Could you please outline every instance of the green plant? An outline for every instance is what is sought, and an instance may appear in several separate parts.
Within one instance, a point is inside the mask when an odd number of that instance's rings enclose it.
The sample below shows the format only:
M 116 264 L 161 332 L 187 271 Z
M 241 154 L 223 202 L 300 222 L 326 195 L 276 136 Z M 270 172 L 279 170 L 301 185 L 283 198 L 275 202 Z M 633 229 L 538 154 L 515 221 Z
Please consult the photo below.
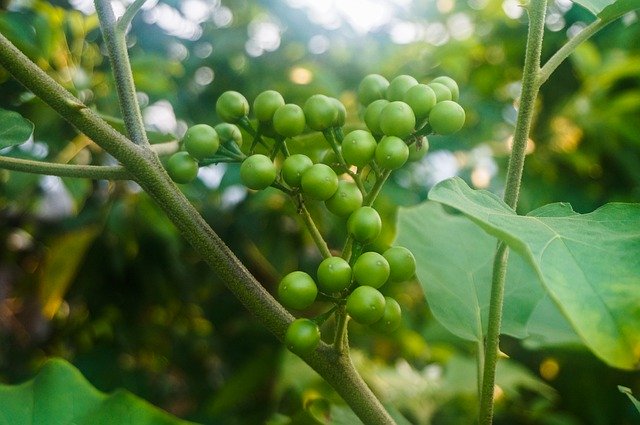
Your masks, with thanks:
M 144 1 L 135 1 L 117 21 L 107 1 L 96 2 L 116 79 L 128 138 L 116 131 L 82 103 L 56 84 L 2 37 L 0 41 L 0 60 L 9 72 L 120 162 L 117 166 L 65 166 L 3 157 L 2 167 L 27 172 L 104 179 L 131 178 L 149 193 L 231 290 L 270 331 L 299 354 L 337 390 L 365 423 L 392 423 L 392 419 L 360 379 L 351 364 L 346 327 L 349 313 L 355 320 L 391 331 L 399 321 L 399 305 L 368 285 L 352 289 L 349 282 L 334 286 L 319 284 L 332 307 L 317 318 L 318 324 L 331 317 L 336 318 L 333 344 L 320 343 L 318 325 L 299 319 L 294 320 L 249 273 L 204 221 L 168 177 L 183 184 L 194 179 L 199 165 L 224 162 L 241 163 L 240 174 L 244 184 L 257 191 L 271 186 L 289 195 L 324 259 L 335 258 L 306 207 L 307 198 L 325 201 L 329 211 L 342 216 L 350 215 L 349 232 L 340 256 L 354 268 L 355 282 L 368 284 L 370 264 L 362 266 L 364 271 L 356 274 L 357 265 L 375 253 L 366 251 L 364 244 L 376 238 L 381 226 L 379 215 L 371 206 L 392 170 L 401 166 L 408 151 L 426 143 L 422 137 L 434 131 L 445 134 L 457 131 L 465 121 L 464 110 L 457 104 L 458 86 L 442 76 L 424 87 L 406 74 L 389 82 L 381 76 L 367 76 L 359 86 L 360 103 L 366 107 L 365 122 L 372 134 L 359 130 L 367 142 L 353 152 L 346 147 L 340 128 L 344 123 L 344 106 L 329 97 L 319 97 L 306 108 L 284 102 L 274 91 L 254 102 L 254 114 L 260 123 L 255 129 L 248 119 L 249 103 L 239 92 L 225 92 L 215 105 L 219 118 L 244 128 L 253 143 L 241 151 L 242 139 L 234 126 L 215 127 L 220 143 L 219 149 L 189 149 L 188 139 L 184 141 L 187 152 L 162 152 L 150 145 L 140 117 L 126 51 L 125 36 L 129 23 Z M 566 222 L 580 220 L 564 208 L 550 207 L 529 216 L 538 218 L 536 223 L 556 230 L 555 236 L 539 241 L 532 237 L 543 232 L 538 228 L 521 233 L 529 221 L 515 214 L 524 156 L 537 90 L 574 47 L 620 14 L 637 6 L 632 2 L 620 1 L 606 8 L 588 3 L 600 18 L 574 38 L 542 68 L 539 63 L 546 2 L 532 2 L 526 6 L 531 21 L 521 100 L 504 205 L 486 193 L 473 191 L 458 181 L 449 181 L 434 188 L 431 198 L 460 210 L 481 227 L 504 241 L 497 246 L 488 330 L 480 319 L 475 337 L 481 347 L 486 336 L 484 355 L 479 355 L 482 424 L 491 420 L 508 244 L 523 253 L 550 294 L 589 346 L 606 360 L 627 369 L 637 365 L 638 353 L 623 350 L 637 345 L 636 323 L 630 306 L 624 305 L 607 326 L 609 337 L 619 330 L 621 335 L 610 350 L 602 348 L 603 340 L 580 325 L 580 316 L 551 283 L 561 271 L 557 264 L 540 264 L 537 257 L 557 239 L 578 239 L 583 228 L 569 228 Z M 290 140 L 304 132 L 305 122 L 312 129 L 322 131 L 330 154 L 347 180 L 339 179 L 334 170 L 323 164 L 312 165 L 300 156 L 300 164 L 288 165 Z M 610 218 L 620 218 L 619 234 L 633 227 L 634 206 L 611 207 L 583 220 L 604 225 Z M 414 274 L 411 266 L 385 250 L 392 280 L 400 280 Z M 622 257 L 619 264 L 622 292 L 626 294 L 634 280 L 628 257 Z M 399 160 L 386 149 L 373 136 L 388 135 L 386 140 L 403 141 Z M 611 253 L 637 249 L 637 239 L 619 245 L 613 237 Z M 297 305 L 298 294 L 284 306 L 305 309 L 316 297 Z M 463 239 L 461 247 L 477 236 L 471 232 L 452 231 Z M 166 175 L 157 154 L 170 155 Z M 604 315 L 612 312 L 610 297 L 603 297 Z M 430 105 L 432 91 L 438 104 L 420 109 L 423 100 Z M 570 263 L 568 254 L 561 257 L 581 271 L 584 261 Z M 361 223 L 359 211 L 367 211 L 366 223 Z M 373 286 L 381 286 L 388 279 L 376 278 Z M 279 176 L 275 161 L 284 157 Z M 20 134 L 13 139 L 21 142 L 27 139 Z M 588 299 L 598 298 L 599 292 L 593 291 Z M 457 220 L 443 215 L 444 223 Z M 418 265 L 428 262 L 420 255 Z M 305 295 L 311 286 L 307 278 Z M 424 217 L 413 221 L 424 224 Z M 495 216 L 503 220 L 496 226 Z M 597 236 L 610 235 L 605 230 Z M 357 171 L 346 166 L 357 165 Z

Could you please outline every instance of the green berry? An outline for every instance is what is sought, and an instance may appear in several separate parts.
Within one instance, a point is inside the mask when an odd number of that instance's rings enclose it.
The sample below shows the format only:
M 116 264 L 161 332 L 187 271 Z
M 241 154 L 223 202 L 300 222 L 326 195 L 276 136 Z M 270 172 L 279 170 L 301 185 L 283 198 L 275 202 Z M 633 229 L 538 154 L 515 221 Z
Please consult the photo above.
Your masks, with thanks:
M 260 93 L 255 99 L 253 105 L 253 112 L 258 121 L 263 122 L 268 122 L 272 120 L 276 110 L 285 104 L 284 98 L 282 96 L 279 92 L 272 90 L 268 90 Z
M 447 76 L 440 76 L 430 81 L 433 83 L 439 83 L 445 85 L 451 92 L 452 100 L 457 102 L 459 98 L 459 89 L 458 85 L 455 80 Z
M 408 161 L 412 162 L 421 160 L 427 153 L 429 149 L 429 143 L 427 137 L 423 136 L 418 142 L 412 144 L 409 148 L 409 156 Z
M 317 270 L 317 275 L 318 285 L 321 290 L 327 293 L 339 292 L 347 288 L 351 282 L 352 272 L 351 267 L 347 261 L 340 257 L 330 257 L 323 260 L 320 264 Z
M 450 90 L 446 85 L 437 82 L 433 82 L 428 84 L 428 85 L 434 92 L 436 96 L 436 101 L 437 103 L 441 102 L 445 100 L 452 100 L 452 94 Z
M 281 135 L 287 137 L 294 137 L 299 135 L 304 131 L 305 125 L 305 116 L 303 110 L 297 104 L 286 104 L 279 107 L 275 112 L 273 118 L 273 126 L 276 132 Z
M 386 283 L 390 275 L 390 265 L 383 255 L 376 252 L 366 252 L 358 257 L 353 267 L 353 275 L 354 279 L 359 285 L 366 286 L 370 286 L 375 288 L 379 288 Z
M 312 161 L 308 156 L 301 154 L 295 154 L 286 158 L 282 164 L 281 173 L 283 179 L 288 186 L 292 188 L 296 188 L 300 186 L 303 173 L 313 165 Z
M 168 160 L 166 166 L 167 171 L 172 180 L 177 183 L 184 184 L 192 182 L 197 176 L 199 167 L 196 159 L 191 156 L 188 152 L 182 151 L 173 154 Z
M 302 174 L 301 183 L 302 192 L 313 199 L 324 201 L 334 195 L 338 188 L 339 184 L 338 178 L 334 170 L 330 167 L 328 165 L 319 163 L 310 167 Z
M 234 123 L 247 116 L 249 112 L 249 105 L 245 97 L 241 94 L 235 91 L 225 91 L 218 99 L 216 103 L 216 112 L 220 119 L 229 123 Z
M 410 106 L 414 113 L 417 122 L 423 122 L 428 116 L 428 114 L 431 109 L 436 103 L 436 95 L 432 88 L 425 84 L 419 84 L 410 88 L 405 94 L 403 100 Z
M 337 191 L 330 198 L 325 201 L 326 206 L 329 211 L 338 216 L 348 216 L 361 206 L 363 201 L 363 197 L 362 193 L 355 183 L 350 181 L 340 180 L 339 182 Z
M 370 326 L 375 330 L 385 333 L 389 333 L 398 329 L 402 321 L 402 317 L 401 308 L 398 302 L 393 298 L 389 297 L 385 297 L 385 308 L 381 318 Z
M 400 168 L 406 163 L 409 155 L 409 148 L 403 140 L 394 136 L 384 136 L 377 146 L 375 152 L 376 163 L 381 167 L 386 169 L 393 170 Z
M 369 104 L 366 108 L 364 115 L 364 120 L 367 127 L 372 134 L 378 135 L 382 135 L 383 133 L 380 127 L 380 119 L 381 113 L 385 106 L 387 106 L 390 102 L 385 99 L 378 99 Z
M 383 252 L 383 257 L 387 260 L 390 267 L 390 280 L 396 282 L 402 282 L 410 279 L 415 275 L 416 269 L 416 262 L 415 258 L 410 250 L 401 246 L 394 246 Z
M 334 127 L 340 127 L 344 125 L 346 120 L 346 109 L 343 103 L 338 99 L 332 97 L 329 99 L 333 102 L 336 109 L 338 113 L 332 125 Z
M 284 306 L 291 309 L 302 310 L 308 308 L 315 301 L 318 291 L 315 281 L 308 274 L 301 271 L 295 271 L 286 275 L 280 282 L 278 286 L 278 298 Z
M 242 134 L 240 130 L 236 125 L 228 123 L 220 123 L 214 127 L 215 130 L 219 137 L 221 144 L 234 143 L 238 146 L 242 146 L 243 141 Z
M 463 108 L 456 102 L 446 100 L 436 104 L 429 114 L 429 122 L 432 128 L 436 133 L 444 135 L 452 134 L 458 131 L 463 127 L 465 120 L 465 113 Z
M 368 164 L 374 157 L 376 146 L 376 141 L 372 134 L 364 130 L 354 130 L 345 136 L 342 142 L 342 155 L 347 163 L 358 167 L 362 167 Z
M 346 309 L 348 313 L 356 322 L 367 325 L 375 323 L 383 317 L 386 303 L 385 297 L 376 289 L 370 286 L 359 286 L 348 296 L 346 304 Z
M 183 141 L 185 149 L 190 155 L 199 160 L 213 156 L 217 151 L 220 144 L 219 137 L 215 129 L 208 125 L 204 124 L 198 124 L 189 128 L 183 137 Z
M 380 116 L 380 127 L 383 133 L 388 136 L 394 136 L 404 138 L 411 134 L 415 127 L 416 119 L 412 109 L 409 105 L 401 101 L 392 101 L 382 109 Z
M 313 130 L 322 131 L 334 125 L 338 118 L 338 110 L 334 102 L 328 96 L 317 94 L 308 98 L 303 107 L 307 126 Z
M 366 106 L 376 100 L 385 98 L 387 89 L 389 85 L 388 80 L 382 76 L 377 74 L 369 74 L 362 79 L 358 88 L 358 99 L 362 105 Z
M 373 241 L 381 233 L 382 223 L 379 214 L 375 209 L 369 206 L 365 206 L 357 209 L 349 216 L 347 223 L 348 232 L 358 241 L 364 243 Z
M 391 80 L 388 89 L 387 87 L 386 96 L 387 100 L 392 101 L 398 101 L 403 100 L 406 92 L 412 87 L 418 84 L 418 81 L 414 77 L 407 75 L 400 75 Z
M 300 318 L 295 320 L 289 325 L 285 334 L 285 344 L 288 349 L 295 354 L 300 355 L 305 355 L 310 353 L 316 349 L 320 342 L 321 336 L 319 328 L 317 324 L 311 320 L 304 318 Z
M 244 159 L 240 167 L 240 177 L 243 184 L 247 187 L 254 190 L 261 190 L 271 185 L 275 180 L 277 174 L 277 170 L 270 158 L 262 154 L 255 154 Z

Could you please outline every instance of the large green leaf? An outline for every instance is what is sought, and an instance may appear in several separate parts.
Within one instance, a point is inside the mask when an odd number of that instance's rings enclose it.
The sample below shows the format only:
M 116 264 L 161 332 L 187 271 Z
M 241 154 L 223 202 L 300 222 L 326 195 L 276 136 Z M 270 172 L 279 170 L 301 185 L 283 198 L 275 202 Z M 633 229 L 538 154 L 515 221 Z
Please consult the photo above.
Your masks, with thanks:
M 427 301 L 436 319 L 455 335 L 468 340 L 482 341 L 486 332 L 493 257 L 497 241 L 464 216 L 447 213 L 439 203 L 428 201 L 415 207 L 399 209 L 398 243 L 410 249 L 417 258 L 417 276 L 424 290 Z M 576 338 L 561 315 L 550 301 L 544 299 L 544 291 L 534 270 L 517 254 L 512 254 L 509 261 L 502 326 L 502 332 L 521 339 L 531 335 L 535 338 L 534 346 L 543 345 L 547 342 L 558 344 L 575 342 Z M 532 313 L 539 310 L 545 311 L 543 316 L 536 315 L 536 320 L 531 320 Z
M 0 149 L 21 144 L 29 140 L 33 131 L 34 127 L 33 123 L 26 119 L 16 112 L 3 109 L 0 108 Z
M 440 183 L 431 190 L 429 198 L 461 211 L 489 233 L 503 240 L 524 257 L 533 268 L 547 291 L 579 336 L 594 353 L 610 365 L 626 369 L 638 369 L 640 362 L 640 204 L 608 204 L 591 213 L 582 215 L 574 212 L 568 204 L 551 204 L 536 210 L 525 216 L 519 216 L 500 199 L 490 192 L 471 190 L 462 179 L 455 178 Z
M 143 400 L 124 390 L 119 390 L 109 395 L 103 393 L 94 388 L 73 366 L 61 359 L 48 360 L 34 379 L 16 386 L 0 385 L 0 424 L 5 425 L 27 424 L 36 425 L 96 425 L 100 424 L 139 425 L 149 424 L 158 425 L 187 425 L 192 423 L 178 419 L 155 407 Z
M 630 11 L 640 8 L 640 0 L 572 0 L 576 3 L 581 5 L 600 18 L 605 21 L 614 19 Z

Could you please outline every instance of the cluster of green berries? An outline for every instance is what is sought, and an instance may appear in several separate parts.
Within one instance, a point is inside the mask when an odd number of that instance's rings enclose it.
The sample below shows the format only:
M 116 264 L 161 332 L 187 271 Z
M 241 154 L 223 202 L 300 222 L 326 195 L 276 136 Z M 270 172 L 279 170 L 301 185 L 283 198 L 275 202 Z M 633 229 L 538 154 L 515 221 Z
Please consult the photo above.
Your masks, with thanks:
M 381 234 L 382 222 L 378 212 L 371 205 L 379 188 L 391 171 L 401 168 L 407 161 L 421 157 L 427 149 L 426 135 L 433 133 L 450 135 L 461 129 L 465 120 L 465 112 L 458 103 L 459 91 L 457 83 L 449 77 L 439 77 L 426 84 L 421 84 L 412 76 L 400 75 L 389 81 L 379 74 L 366 75 L 359 85 L 358 96 L 366 129 L 356 129 L 344 135 L 342 131 L 346 117 L 346 107 L 337 99 L 320 94 L 309 97 L 302 107 L 285 101 L 281 94 L 273 90 L 264 91 L 255 98 L 252 109 L 256 124 L 255 129 L 249 118 L 250 104 L 243 95 L 234 91 L 224 92 L 216 101 L 216 113 L 225 122 L 214 128 L 200 124 L 189 128 L 183 139 L 183 150 L 173 155 L 167 163 L 168 172 L 176 182 L 185 183 L 195 179 L 199 165 L 230 159 L 240 163 L 240 179 L 247 188 L 258 191 L 272 186 L 284 191 L 301 205 L 307 200 L 322 201 L 329 212 L 346 219 L 351 248 L 344 256 L 328 256 L 318 265 L 315 278 L 302 271 L 292 271 L 279 282 L 277 294 L 280 301 L 287 309 L 306 310 L 322 295 L 344 309 L 354 321 L 381 331 L 391 332 L 401 324 L 401 308 L 396 300 L 378 291 L 385 283 L 406 281 L 414 276 L 416 268 L 415 258 L 409 250 L 400 246 L 394 246 L 381 253 L 365 249 Z M 326 319 L 326 313 L 315 320 L 300 318 L 291 323 L 285 335 L 285 344 L 294 353 L 303 355 L 316 349 L 321 337 L 318 323 Z M 300 135 L 307 129 L 322 132 L 329 145 L 325 157 L 318 163 L 305 154 L 289 154 L 286 140 Z M 247 155 L 240 151 L 242 138 L 238 125 L 254 137 Z M 259 142 L 270 151 L 270 155 L 253 152 Z M 373 177 L 377 189 L 367 188 L 367 180 Z M 264 138 L 273 139 L 271 146 Z

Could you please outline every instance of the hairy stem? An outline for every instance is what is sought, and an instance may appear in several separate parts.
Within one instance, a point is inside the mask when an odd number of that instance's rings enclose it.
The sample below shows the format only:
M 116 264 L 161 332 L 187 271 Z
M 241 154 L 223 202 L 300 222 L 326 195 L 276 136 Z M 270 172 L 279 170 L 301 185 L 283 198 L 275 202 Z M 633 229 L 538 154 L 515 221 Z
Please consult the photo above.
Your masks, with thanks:
M 525 158 L 525 151 L 530 131 L 534 110 L 534 106 L 539 86 L 538 79 L 547 1 L 535 0 L 528 4 L 529 23 L 520 102 L 513 140 L 513 145 L 508 167 L 504 201 L 515 210 L 518 200 Z M 485 343 L 484 364 L 480 401 L 479 424 L 484 425 L 492 424 L 495 377 L 498 356 L 499 342 L 508 254 L 508 247 L 501 241 L 497 247 L 493 265 L 493 272 L 489 310 L 488 327 Z
M 137 144 L 143 146 L 149 146 L 138 102 L 127 49 L 125 30 L 118 26 L 111 4 L 110 0 L 95 0 L 95 6 L 101 24 L 101 28 L 114 76 L 122 115 L 129 137 Z M 138 2 L 131 5 L 131 7 L 142 2 Z
M 127 180 L 132 178 L 129 173 L 123 166 L 109 166 L 79 165 L 55 163 L 29 160 L 4 156 L 0 156 L 0 169 L 5 169 L 15 171 L 64 177 L 69 177 L 86 178 L 98 180 Z
M 578 33 L 559 49 L 544 65 L 539 71 L 538 80 L 538 85 L 541 86 L 567 57 L 574 52 L 578 45 L 592 36 L 612 21 L 603 21 L 598 18 L 593 22 Z
M 136 0 L 128 6 L 124 13 L 118 21 L 117 24 L 117 29 L 123 33 L 126 33 L 128 27 L 131 23 L 134 17 L 137 13 L 142 7 L 147 0 Z

